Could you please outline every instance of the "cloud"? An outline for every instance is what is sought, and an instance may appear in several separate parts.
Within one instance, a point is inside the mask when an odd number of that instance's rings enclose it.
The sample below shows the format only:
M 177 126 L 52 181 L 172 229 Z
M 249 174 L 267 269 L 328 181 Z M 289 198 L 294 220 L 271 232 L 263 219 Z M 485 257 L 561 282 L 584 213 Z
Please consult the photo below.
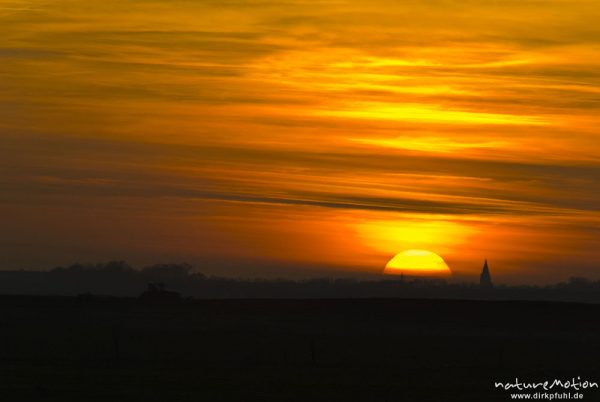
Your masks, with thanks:
M 379 153 L 324 153 L 279 149 L 211 147 L 156 144 L 139 144 L 135 142 L 90 141 L 76 138 L 42 140 L 45 145 L 35 154 L 23 157 L 21 150 L 29 148 L 28 141 L 14 138 L 3 160 L 12 177 L 19 178 L 5 183 L 5 192 L 25 193 L 29 197 L 41 194 L 69 194 L 86 197 L 173 197 L 255 203 L 316 206 L 324 208 L 450 214 L 532 214 L 568 212 L 572 210 L 597 211 L 598 198 L 588 191 L 600 182 L 600 168 L 596 166 L 571 166 L 503 161 L 478 160 L 395 153 L 387 155 Z M 76 158 L 85 162 L 73 171 L 73 163 L 65 162 Z M 284 166 L 290 173 L 277 173 Z M 381 195 L 365 196 L 374 191 Z

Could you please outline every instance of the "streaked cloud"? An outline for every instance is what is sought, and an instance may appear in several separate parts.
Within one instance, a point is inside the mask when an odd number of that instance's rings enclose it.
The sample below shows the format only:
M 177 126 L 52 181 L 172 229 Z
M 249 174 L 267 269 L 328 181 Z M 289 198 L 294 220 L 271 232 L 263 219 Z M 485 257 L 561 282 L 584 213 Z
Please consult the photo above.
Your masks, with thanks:
M 354 105 L 350 105 L 346 110 L 320 111 L 316 113 L 328 116 L 377 120 L 388 120 L 443 123 L 456 124 L 475 124 L 482 125 L 491 124 L 514 125 L 541 125 L 546 124 L 542 118 L 531 116 L 508 115 L 456 110 L 447 110 L 433 106 L 407 105 L 372 104 L 358 104 Z

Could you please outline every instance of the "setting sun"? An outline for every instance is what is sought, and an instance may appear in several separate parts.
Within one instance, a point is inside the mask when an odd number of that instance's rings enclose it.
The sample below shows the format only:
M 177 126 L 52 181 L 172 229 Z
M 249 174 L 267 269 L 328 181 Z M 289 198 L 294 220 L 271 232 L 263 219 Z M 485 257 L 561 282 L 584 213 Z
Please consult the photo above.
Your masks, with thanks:
M 384 274 L 397 275 L 401 274 L 415 276 L 450 276 L 452 273 L 445 261 L 438 255 L 430 251 L 424 250 L 407 250 L 397 254 L 387 263 L 384 270 Z

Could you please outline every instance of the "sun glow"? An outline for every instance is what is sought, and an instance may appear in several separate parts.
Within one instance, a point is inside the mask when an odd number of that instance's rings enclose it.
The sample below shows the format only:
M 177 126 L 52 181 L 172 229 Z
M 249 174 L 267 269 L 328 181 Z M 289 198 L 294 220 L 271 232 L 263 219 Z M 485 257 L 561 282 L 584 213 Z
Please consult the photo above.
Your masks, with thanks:
M 404 216 L 400 219 L 387 221 L 383 220 L 374 220 L 362 223 L 355 226 L 361 242 L 371 249 L 387 254 L 395 252 L 400 249 L 435 249 L 443 253 L 451 253 L 458 246 L 466 242 L 470 236 L 475 233 L 475 229 L 465 223 L 435 219 L 410 219 L 410 216 Z
M 450 269 L 441 256 L 430 251 L 424 250 L 417 250 L 413 249 L 404 251 L 399 253 L 390 260 L 386 265 L 383 274 L 394 275 L 429 276 L 449 276 L 452 274 Z
M 374 120 L 387 120 L 455 124 L 474 124 L 483 125 L 487 124 L 506 125 L 544 125 L 549 123 L 539 117 L 535 116 L 480 112 L 459 110 L 450 110 L 431 105 L 415 104 L 409 104 L 401 105 L 378 103 L 357 103 L 343 110 L 333 110 L 317 111 L 317 115 L 347 118 Z
M 475 149 L 496 149 L 507 146 L 509 142 L 501 141 L 460 142 L 449 139 L 436 137 L 432 138 L 402 138 L 382 139 L 372 138 L 374 139 L 364 138 L 349 139 L 356 143 L 380 147 L 401 149 L 424 152 L 447 153 Z

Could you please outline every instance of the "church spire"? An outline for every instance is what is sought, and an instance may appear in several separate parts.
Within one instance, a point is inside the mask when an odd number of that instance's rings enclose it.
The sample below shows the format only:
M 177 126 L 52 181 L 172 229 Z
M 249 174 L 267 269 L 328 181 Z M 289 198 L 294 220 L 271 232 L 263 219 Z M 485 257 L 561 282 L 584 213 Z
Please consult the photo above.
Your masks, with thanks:
M 489 271 L 487 259 L 486 258 L 484 264 L 480 277 L 480 287 L 486 289 L 492 288 L 493 286 L 491 279 L 491 276 Z

